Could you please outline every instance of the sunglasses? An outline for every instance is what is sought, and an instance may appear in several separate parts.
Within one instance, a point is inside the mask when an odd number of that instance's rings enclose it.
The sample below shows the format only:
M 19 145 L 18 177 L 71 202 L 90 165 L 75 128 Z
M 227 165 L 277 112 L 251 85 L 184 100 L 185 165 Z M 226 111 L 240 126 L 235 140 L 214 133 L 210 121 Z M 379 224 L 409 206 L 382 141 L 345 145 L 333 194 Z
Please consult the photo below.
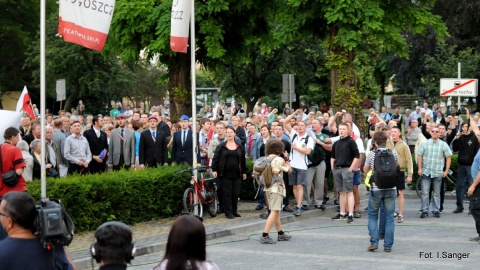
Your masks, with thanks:
M 437 133 L 441 132 L 437 130 L 435 131 L 431 131 L 431 133 Z

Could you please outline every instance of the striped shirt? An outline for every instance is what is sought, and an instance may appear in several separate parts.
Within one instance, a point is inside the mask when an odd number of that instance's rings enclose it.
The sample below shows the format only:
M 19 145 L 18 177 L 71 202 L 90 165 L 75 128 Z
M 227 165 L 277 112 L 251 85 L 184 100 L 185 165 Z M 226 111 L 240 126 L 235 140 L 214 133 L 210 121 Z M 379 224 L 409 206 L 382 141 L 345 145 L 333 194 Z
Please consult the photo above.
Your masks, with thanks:
M 448 145 L 443 141 L 439 139 L 435 141 L 432 139 L 428 139 L 421 144 L 417 152 L 418 156 L 422 156 L 422 170 L 424 175 L 432 177 L 441 177 L 442 175 L 446 157 L 451 157 L 452 153 Z

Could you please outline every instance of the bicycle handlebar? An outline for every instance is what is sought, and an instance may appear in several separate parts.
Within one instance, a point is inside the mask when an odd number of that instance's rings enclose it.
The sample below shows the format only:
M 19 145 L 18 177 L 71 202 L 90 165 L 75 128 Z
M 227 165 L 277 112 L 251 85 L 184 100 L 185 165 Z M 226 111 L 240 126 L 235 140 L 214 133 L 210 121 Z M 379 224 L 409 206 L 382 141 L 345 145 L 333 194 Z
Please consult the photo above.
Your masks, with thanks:
M 191 173 L 193 173 L 193 171 L 198 170 L 200 172 L 205 172 L 207 168 L 206 166 L 199 166 L 195 167 L 192 167 L 178 172 L 175 174 L 180 174 L 188 172 Z

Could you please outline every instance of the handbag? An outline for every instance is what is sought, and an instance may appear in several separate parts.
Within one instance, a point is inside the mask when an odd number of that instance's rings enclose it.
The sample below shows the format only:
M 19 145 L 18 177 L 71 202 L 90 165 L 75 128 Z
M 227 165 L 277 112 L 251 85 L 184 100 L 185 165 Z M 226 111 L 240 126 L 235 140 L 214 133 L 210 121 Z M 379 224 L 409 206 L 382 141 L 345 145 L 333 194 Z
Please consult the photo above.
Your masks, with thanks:
M 53 168 L 49 168 L 47 169 L 46 170 L 46 176 L 49 177 L 53 177 L 55 178 L 59 176 L 59 173 Z
M 2 173 L 2 180 L 4 184 L 8 187 L 14 187 L 18 182 L 19 181 L 18 176 L 15 170 L 11 170 L 4 173 Z M 1 151 L 2 145 L 0 145 L 0 164 L 4 164 L 2 162 L 2 158 Z

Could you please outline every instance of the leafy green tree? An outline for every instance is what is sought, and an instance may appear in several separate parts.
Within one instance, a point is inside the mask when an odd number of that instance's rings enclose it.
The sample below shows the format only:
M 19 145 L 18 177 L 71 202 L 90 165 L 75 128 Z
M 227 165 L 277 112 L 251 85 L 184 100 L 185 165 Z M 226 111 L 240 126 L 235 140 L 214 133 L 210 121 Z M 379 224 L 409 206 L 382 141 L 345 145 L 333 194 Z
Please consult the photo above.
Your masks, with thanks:
M 143 50 L 147 57 L 159 56 L 159 60 L 168 67 L 168 87 L 172 115 L 185 114 L 191 114 L 190 81 L 190 47 L 187 54 L 171 52 L 169 45 L 170 35 L 170 21 L 172 1 L 148 0 L 117 0 L 108 42 L 106 47 L 107 51 L 118 53 L 125 61 L 136 61 Z M 277 1 L 259 1 L 247 0 L 243 1 L 225 0 L 214 0 L 210 1 L 196 1 L 196 60 L 208 69 L 216 61 L 240 61 L 250 46 L 268 40 L 262 38 L 268 35 L 269 18 L 272 14 L 272 6 L 278 3 Z M 264 50 L 268 50 L 269 46 L 263 45 Z
M 28 81 L 28 75 L 30 71 L 22 69 L 26 58 L 25 51 L 28 45 L 34 38 L 39 29 L 39 9 L 40 5 L 38 0 L 30 1 L 20 0 L 16 1 L 8 0 L 0 0 L 0 58 L 3 62 L 0 66 L 0 89 L 2 92 L 15 90 L 19 92 Z
M 404 33 L 408 28 L 415 34 L 424 34 L 428 25 L 437 32 L 437 37 L 443 38 L 447 33 L 446 28 L 441 20 L 440 16 L 432 15 L 431 10 L 434 0 L 418 1 L 348 0 L 333 1 L 329 0 L 290 0 L 287 12 L 294 15 L 294 19 L 284 25 L 283 32 L 291 35 L 295 32 L 304 35 L 309 33 L 324 39 L 329 52 L 327 67 L 330 67 L 332 103 L 337 108 L 345 108 L 352 111 L 357 108 L 361 100 L 358 90 L 359 82 L 354 61 L 358 50 L 367 45 L 373 37 L 377 52 L 393 52 L 401 56 L 407 56 L 408 48 Z M 359 110 L 355 110 L 358 117 L 362 117 Z
M 104 112 L 106 105 L 112 100 L 120 100 L 128 90 L 133 88 L 134 77 L 131 71 L 127 68 L 123 66 L 119 59 L 113 56 L 106 57 L 99 53 L 75 44 L 64 42 L 62 38 L 56 36 L 58 28 L 58 14 L 52 13 L 49 17 L 46 24 L 46 96 L 52 99 L 56 99 L 55 86 L 57 79 L 65 79 L 67 87 L 67 99 L 64 104 L 66 111 L 75 106 L 78 99 L 82 99 L 86 105 L 87 112 Z M 39 37 L 37 33 L 36 39 L 30 44 L 26 55 L 28 60 L 25 64 L 24 68 L 28 70 L 32 70 L 32 79 L 34 86 L 30 93 L 33 99 L 37 99 L 39 95 L 38 89 L 40 84 L 39 71 L 40 54 L 39 49 Z

